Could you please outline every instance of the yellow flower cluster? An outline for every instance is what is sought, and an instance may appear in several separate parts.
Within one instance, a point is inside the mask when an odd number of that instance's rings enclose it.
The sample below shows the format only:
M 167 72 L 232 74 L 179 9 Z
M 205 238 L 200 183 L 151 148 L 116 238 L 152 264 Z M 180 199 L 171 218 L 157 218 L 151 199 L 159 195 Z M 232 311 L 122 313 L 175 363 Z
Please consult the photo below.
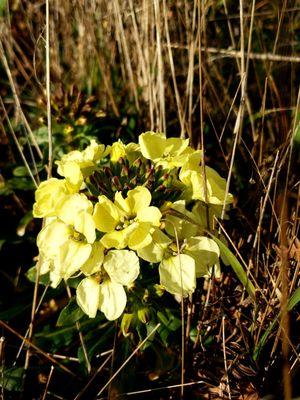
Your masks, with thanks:
M 123 144 L 121 140 L 106 147 L 93 141 L 82 151 L 74 150 L 57 161 L 57 172 L 62 178 L 53 178 L 41 183 L 36 192 L 33 213 L 36 218 L 44 218 L 44 226 L 38 236 L 39 259 L 37 266 L 41 274 L 49 273 L 51 285 L 56 288 L 61 281 L 77 277 L 81 278 L 76 290 L 77 303 L 89 317 L 94 317 L 99 309 L 110 320 L 117 319 L 123 312 L 127 303 L 127 292 L 137 278 L 143 280 L 143 268 L 147 268 L 147 263 L 158 264 L 159 284 L 171 294 L 186 297 L 196 289 L 196 278 L 212 274 L 220 275 L 219 259 L 220 253 L 218 245 L 206 235 L 213 228 L 213 215 L 219 215 L 222 206 L 232 203 L 232 195 L 225 193 L 226 182 L 213 169 L 206 166 L 204 179 L 201 163 L 201 151 L 192 149 L 189 145 L 189 141 L 177 138 L 167 138 L 161 133 L 147 132 L 139 135 L 139 143 Z M 134 176 L 129 178 L 130 171 L 134 171 Z M 171 188 L 164 182 L 171 182 Z

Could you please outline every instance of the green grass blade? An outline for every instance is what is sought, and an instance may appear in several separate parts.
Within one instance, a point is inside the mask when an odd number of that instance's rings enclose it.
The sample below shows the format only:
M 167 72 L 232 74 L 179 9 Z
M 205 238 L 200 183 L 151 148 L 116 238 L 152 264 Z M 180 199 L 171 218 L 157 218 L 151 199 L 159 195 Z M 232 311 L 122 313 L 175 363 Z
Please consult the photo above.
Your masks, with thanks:
M 288 302 L 287 308 L 289 312 L 290 311 L 300 302 L 300 287 L 298 287 L 294 292 L 290 298 Z
M 251 296 L 254 301 L 255 298 L 255 288 L 251 281 L 249 279 L 246 272 L 243 267 L 232 252 L 228 249 L 226 245 L 217 238 L 215 236 L 211 235 L 216 243 L 217 243 L 220 249 L 221 255 L 224 255 L 233 269 L 238 278 L 245 288 L 250 296 Z
M 278 322 L 280 315 L 274 319 L 270 325 L 266 330 L 260 339 L 257 345 L 254 350 L 253 357 L 254 361 L 256 361 L 270 334 L 275 326 L 276 322 Z M 294 291 L 288 302 L 287 309 L 289 311 L 291 311 L 300 301 L 300 287 Z

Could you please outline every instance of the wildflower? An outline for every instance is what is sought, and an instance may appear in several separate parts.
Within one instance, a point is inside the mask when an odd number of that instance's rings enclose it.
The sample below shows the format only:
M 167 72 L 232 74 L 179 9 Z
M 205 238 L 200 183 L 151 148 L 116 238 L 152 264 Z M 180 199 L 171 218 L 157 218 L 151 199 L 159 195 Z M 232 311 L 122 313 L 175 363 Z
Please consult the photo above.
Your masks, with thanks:
M 195 262 L 194 258 L 188 255 L 184 254 L 179 254 L 177 255 L 168 257 L 162 260 L 159 266 L 160 284 L 164 286 L 167 291 L 172 294 L 177 295 L 184 297 L 187 297 L 188 295 L 193 293 L 196 287 L 196 279 Z
M 91 244 L 87 242 L 86 238 L 73 228 L 56 219 L 48 224 L 42 229 L 37 238 L 37 243 L 40 255 L 39 265 L 41 269 L 42 273 L 50 272 L 50 279 L 52 287 L 57 287 L 61 280 L 70 278 L 89 258 L 92 248 Z
M 38 235 L 37 242 L 41 258 L 42 268 L 50 272 L 50 278 L 54 287 L 59 283 L 61 279 L 67 279 L 80 269 L 81 266 L 85 264 L 91 254 L 92 248 L 91 244 L 95 241 L 96 237 L 95 232 L 95 226 L 92 215 L 93 207 L 92 203 L 82 194 L 74 194 L 65 197 L 57 211 L 58 218 L 48 220 L 46 225 Z
M 188 211 L 186 208 L 186 203 L 183 199 L 178 201 L 174 202 L 170 208 L 170 213 L 167 214 L 166 218 L 165 227 L 165 231 L 172 237 L 174 237 L 180 240 L 186 239 L 196 235 L 201 232 L 202 232 L 202 228 L 200 224 L 200 219 L 197 213 Z M 173 209 L 178 214 L 171 214 Z
M 60 179 L 52 178 L 48 180 L 41 183 L 37 189 L 35 193 L 35 202 L 33 206 L 33 216 L 36 218 L 41 218 L 55 216 L 57 207 L 60 203 L 70 192 L 65 179 Z
M 142 248 L 137 250 L 138 256 L 144 260 L 153 263 L 157 263 L 162 261 L 165 252 L 168 247 L 173 241 L 164 233 L 159 229 L 155 228 L 152 234 L 152 238 L 151 243 L 146 246 Z
M 139 259 L 133 251 L 127 250 L 111 250 L 106 255 L 103 262 L 103 267 L 98 276 L 91 276 L 83 279 L 78 286 L 76 292 L 77 303 L 87 315 L 91 318 L 95 317 L 98 309 L 103 312 L 108 320 L 115 320 L 122 314 L 126 306 L 127 298 L 124 286 L 128 286 L 133 283 L 139 274 Z
M 147 188 L 139 186 L 134 189 L 129 191 L 125 200 L 120 192 L 116 192 L 114 203 L 105 196 L 99 196 L 99 201 L 95 206 L 94 215 L 94 219 L 96 227 L 99 231 L 105 233 L 100 242 L 108 249 L 113 248 L 121 249 L 127 247 L 133 250 L 137 250 L 150 244 L 152 240 L 151 232 L 152 228 L 160 226 L 161 213 L 157 207 L 150 206 L 151 200 L 151 194 Z
M 189 145 L 189 139 L 184 140 L 179 138 L 167 138 L 163 133 L 145 132 L 139 136 L 139 141 L 141 152 L 144 157 L 153 161 L 158 165 L 162 165 L 166 169 L 171 169 L 179 167 L 184 163 L 188 154 L 193 153 L 193 149 Z
M 218 246 L 215 241 L 211 239 L 204 236 L 195 236 L 187 239 L 184 246 L 183 253 L 189 255 L 194 259 L 195 263 L 195 267 L 196 277 L 210 277 L 213 273 L 215 277 L 219 278 L 221 273 L 219 264 L 220 250 Z
M 115 163 L 121 158 L 127 158 L 129 162 L 129 164 L 132 164 L 135 160 L 141 156 L 140 147 L 138 144 L 131 142 L 130 143 L 126 145 L 120 140 L 117 140 L 119 141 L 114 143 L 111 147 L 110 156 L 110 161 L 114 163 Z
M 93 204 L 87 198 L 84 194 L 75 194 L 66 196 L 57 209 L 57 215 L 66 225 L 73 226 L 76 231 L 84 235 L 89 243 L 93 243 L 95 240 L 95 224 L 92 216 L 93 210 Z
M 222 205 L 225 201 L 226 205 L 232 203 L 233 199 L 232 195 L 229 192 L 225 200 L 226 193 L 226 180 L 219 175 L 216 171 L 205 165 L 206 187 L 204 180 L 202 167 L 200 166 L 201 160 L 201 154 L 198 150 L 194 152 L 188 156 L 179 173 L 179 179 L 186 185 L 186 192 L 185 197 L 189 199 L 198 200 L 216 205 Z
M 96 143 L 95 140 L 91 140 L 90 145 L 85 148 L 85 150 L 81 151 L 75 150 L 63 156 L 60 161 L 55 162 L 58 166 L 58 172 L 61 176 L 65 177 L 69 186 L 78 190 L 80 189 L 83 182 L 84 178 L 90 175 L 94 170 L 98 162 L 109 154 L 110 150 L 110 147 L 105 148 L 105 145 Z
M 125 157 L 126 155 L 125 146 L 120 140 L 116 142 L 111 146 L 110 158 L 111 162 L 115 163 L 116 162 L 122 157 Z
M 226 181 L 211 168 L 201 166 L 202 152 L 191 148 L 188 139 L 168 138 L 162 133 L 146 132 L 139 136 L 139 143 L 125 144 L 120 140 L 107 147 L 94 141 L 82 151 L 72 151 L 57 162 L 58 172 L 64 179 L 52 178 L 40 184 L 35 194 L 34 217 L 45 218 L 45 224 L 37 239 L 39 254 L 37 266 L 41 274 L 49 273 L 51 286 L 56 288 L 62 280 L 67 280 L 75 276 L 81 278 L 76 290 L 77 304 L 92 319 L 100 309 L 108 320 L 115 320 L 125 312 L 121 324 L 121 328 L 125 336 L 129 334 L 130 328 L 140 322 L 147 323 L 152 317 L 151 309 L 144 304 L 151 300 L 152 291 L 148 279 L 157 269 L 151 268 L 147 271 L 144 291 L 136 290 L 130 297 L 139 296 L 138 304 L 126 311 L 127 289 L 133 290 L 133 284 L 140 274 L 140 259 L 145 263 L 157 263 L 160 282 L 152 286 L 158 297 L 166 291 L 176 296 L 187 297 L 195 291 L 197 277 L 220 277 L 220 250 L 217 242 L 207 237 L 208 232 L 214 230 L 215 217 L 221 214 L 224 203 L 227 208 L 232 201 L 232 194 L 226 195 Z
M 160 263 L 159 267 L 160 283 L 169 293 L 185 297 L 194 292 L 196 285 L 196 278 L 203 277 L 210 277 L 213 272 L 215 277 L 220 277 L 220 267 L 219 263 L 220 251 L 218 245 L 211 239 L 204 236 L 196 236 L 186 239 L 180 243 L 180 248 L 177 247 L 177 243 L 170 244 L 164 252 L 164 257 Z

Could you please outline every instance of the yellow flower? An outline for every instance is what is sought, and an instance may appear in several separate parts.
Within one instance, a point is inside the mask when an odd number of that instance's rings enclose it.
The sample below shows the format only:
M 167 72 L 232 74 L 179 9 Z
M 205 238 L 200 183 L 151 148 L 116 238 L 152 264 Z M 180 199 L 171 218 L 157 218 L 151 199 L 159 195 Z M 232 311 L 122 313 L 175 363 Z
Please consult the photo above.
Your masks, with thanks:
M 35 202 L 33 206 L 33 216 L 36 218 L 41 218 L 55 216 L 57 207 L 60 203 L 70 192 L 67 186 L 66 181 L 67 180 L 61 179 L 52 178 L 48 180 L 41 183 L 37 189 L 35 193 Z
M 73 226 L 76 231 L 84 235 L 89 243 L 93 243 L 95 240 L 95 225 L 92 214 L 93 212 L 93 204 L 87 198 L 84 194 L 74 194 L 65 197 L 64 201 L 62 201 L 57 209 L 57 215 L 66 225 Z
M 159 266 L 160 283 L 169 293 L 180 296 L 185 297 L 193 293 L 196 287 L 196 274 L 195 263 L 194 258 L 188 255 L 184 254 L 177 254 L 179 255 L 172 256 L 162 260 Z
M 119 141 L 113 143 L 111 147 L 110 156 L 110 160 L 114 163 L 118 161 L 122 156 L 123 159 L 126 155 L 125 146 L 122 141 L 119 140 Z
M 183 240 L 196 235 L 204 230 L 200 226 L 201 221 L 197 213 L 191 212 L 186 209 L 186 205 L 184 200 L 180 200 L 172 203 L 171 209 L 178 213 L 178 215 L 167 214 L 165 224 L 165 230 L 170 236 L 175 238 L 177 237 L 179 241 Z
M 137 250 L 138 256 L 144 260 L 153 263 L 157 263 L 162 261 L 165 252 L 168 247 L 172 242 L 172 240 L 158 228 L 155 228 L 152 234 L 152 239 L 151 243 L 146 246 L 142 248 Z
M 89 257 L 85 263 L 80 267 L 80 270 L 87 276 L 100 272 L 101 270 L 104 259 L 104 247 L 99 241 L 95 241 L 92 245 L 92 248 L 91 253 Z
M 201 226 L 205 229 L 215 230 L 216 221 L 215 218 L 220 218 L 222 213 L 223 205 L 219 205 L 211 204 L 206 205 L 205 203 L 198 201 L 194 206 L 192 210 L 193 215 L 197 217 L 197 220 Z M 228 219 L 228 217 L 225 213 L 224 219 Z M 226 209 L 230 208 L 227 204 Z M 208 209 L 208 214 L 207 211 L 207 207 Z
M 129 162 L 129 164 L 131 164 L 137 159 L 141 157 L 142 157 L 139 144 L 133 143 L 135 142 L 129 142 L 125 147 L 126 157 Z
M 55 218 L 51 218 L 46 221 L 46 225 L 39 234 L 37 240 L 41 260 L 40 267 L 44 270 L 50 271 L 50 277 L 53 287 L 57 286 L 61 279 L 68 279 L 84 265 L 85 265 L 92 251 L 92 244 L 96 240 L 95 229 L 95 224 L 92 216 L 93 208 L 92 203 L 82 194 L 73 194 L 65 197 L 57 211 L 59 219 Z
M 126 158 L 129 162 L 129 164 L 132 164 L 135 160 L 141 156 L 140 147 L 138 144 L 132 142 L 126 145 L 120 140 L 118 140 L 118 141 L 112 144 L 110 154 L 110 160 L 114 163 L 118 161 L 121 157 Z
M 58 174 L 66 178 L 68 185 L 75 190 L 79 191 L 85 177 L 89 176 L 94 170 L 97 164 L 100 160 L 108 155 L 110 151 L 110 147 L 105 148 L 105 145 L 96 143 L 95 140 L 91 140 L 90 145 L 85 148 L 85 150 L 81 151 L 75 150 L 63 156 L 60 161 L 55 162 L 58 166 Z
M 211 239 L 204 236 L 197 236 L 190 238 L 186 241 L 185 246 L 183 252 L 193 258 L 195 262 L 196 273 L 196 277 L 210 277 L 213 272 L 215 277 L 219 278 L 221 273 L 220 268 L 219 259 L 220 255 L 220 251 L 218 246 L 215 241 Z
M 77 303 L 87 315 L 91 318 L 95 317 L 98 309 L 103 312 L 108 320 L 115 320 L 122 314 L 126 306 L 127 298 L 125 290 L 123 286 L 128 286 L 133 283 L 139 274 L 140 268 L 139 263 L 139 259 L 133 251 L 125 250 L 110 250 L 104 258 L 102 272 L 94 277 L 90 276 L 81 281 L 77 288 L 76 295 Z
M 151 200 L 151 194 L 147 188 L 139 186 L 128 192 L 126 199 L 124 199 L 120 191 L 116 193 L 114 203 L 105 196 L 99 196 L 99 200 L 94 209 L 94 219 L 97 230 L 105 233 L 100 242 L 107 248 L 113 248 L 121 249 L 127 247 L 134 250 L 142 248 L 150 244 L 152 240 L 151 232 L 152 228 L 160 226 L 161 213 L 157 207 L 150 206 Z
M 176 168 L 182 166 L 186 159 L 188 154 L 193 153 L 194 150 L 189 146 L 189 139 L 184 140 L 179 138 L 167 138 L 163 133 L 145 132 L 139 136 L 139 141 L 141 152 L 144 157 L 153 161 L 158 165 L 162 165 L 164 169 L 169 169 Z
M 183 182 L 186 187 L 186 192 L 185 194 L 186 198 L 196 200 L 206 201 L 205 190 L 205 185 L 202 168 L 200 165 L 201 161 L 201 151 L 196 151 L 188 156 L 179 173 L 179 179 Z M 205 165 L 206 182 L 207 200 L 208 204 L 221 205 L 224 203 L 229 204 L 233 202 L 233 197 L 229 192 L 225 201 L 226 187 L 226 180 L 219 175 L 215 170 Z
M 84 236 L 71 227 L 58 220 L 54 220 L 48 224 L 42 229 L 37 238 L 37 243 L 40 255 L 40 268 L 42 269 L 43 273 L 50 272 L 51 286 L 56 287 L 62 279 L 67 279 L 80 269 L 82 265 L 86 262 L 90 255 L 92 248 L 91 244 L 89 244 Z
M 215 277 L 220 277 L 221 274 L 219 261 L 220 251 L 218 246 L 215 241 L 204 236 L 195 236 L 184 240 L 180 246 L 180 253 L 179 255 L 176 243 L 172 243 L 164 252 L 164 257 L 160 263 L 159 267 L 160 283 L 169 293 L 185 297 L 194 292 L 196 285 L 196 278 L 203 277 L 211 277 L 212 273 L 213 273 Z

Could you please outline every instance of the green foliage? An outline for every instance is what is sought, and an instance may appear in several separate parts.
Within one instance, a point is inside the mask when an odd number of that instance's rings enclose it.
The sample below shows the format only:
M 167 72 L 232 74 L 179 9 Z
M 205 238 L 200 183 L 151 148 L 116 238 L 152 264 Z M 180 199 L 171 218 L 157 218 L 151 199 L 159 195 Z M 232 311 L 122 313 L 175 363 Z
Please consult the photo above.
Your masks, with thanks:
M 226 261 L 230 264 L 234 271 L 236 275 L 245 288 L 246 290 L 253 300 L 255 299 L 255 288 L 249 277 L 247 273 L 242 266 L 235 256 L 228 248 L 223 242 L 216 237 L 212 235 L 213 238 L 219 246 L 221 254 L 221 257 L 224 257 Z
M 262 350 L 266 344 L 269 337 L 279 320 L 280 316 L 279 314 L 273 321 L 272 321 L 261 337 L 258 343 L 254 349 L 253 355 L 253 359 L 256 361 L 258 358 Z M 291 311 L 297 306 L 300 301 L 300 287 L 298 287 L 293 293 L 289 299 L 287 306 L 287 311 Z
M 58 327 L 68 325 L 72 325 L 76 322 L 80 320 L 84 315 L 84 312 L 78 306 L 75 299 L 71 299 L 66 307 L 64 307 L 60 313 L 60 314 L 57 321 L 57 325 Z
M 26 277 L 33 283 L 37 282 L 36 281 L 37 270 L 36 266 L 32 266 L 26 273 Z M 42 275 L 39 276 L 39 284 L 44 285 L 49 285 L 50 281 L 49 277 L 49 273 Z
M 288 302 L 288 306 L 287 307 L 288 311 L 291 311 L 300 301 L 300 287 L 298 287 L 293 293 Z
M 23 386 L 24 368 L 19 367 L 15 367 L 9 368 L 1 367 L 0 370 L 0 387 L 8 391 L 14 391 L 21 392 L 23 388 Z

